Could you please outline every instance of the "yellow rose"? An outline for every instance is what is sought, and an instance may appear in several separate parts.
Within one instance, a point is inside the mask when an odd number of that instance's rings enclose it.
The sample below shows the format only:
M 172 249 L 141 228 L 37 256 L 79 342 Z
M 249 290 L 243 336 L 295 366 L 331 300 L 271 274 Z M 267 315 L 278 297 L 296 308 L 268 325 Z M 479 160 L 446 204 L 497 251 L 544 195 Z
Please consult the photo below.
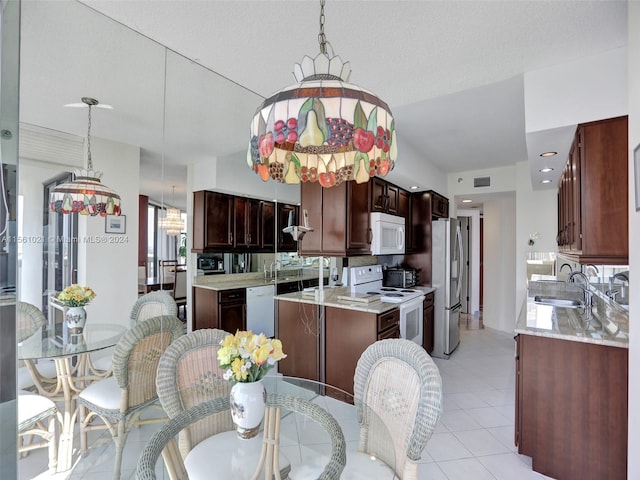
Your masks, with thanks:
M 228 347 L 223 347 L 218 350 L 217 357 L 221 365 L 228 365 L 231 361 L 231 355 L 232 349 Z
M 271 345 L 273 349 L 272 354 L 272 358 L 276 361 L 286 357 L 287 356 L 283 353 L 281 340 L 276 339 L 271 340 Z
M 252 355 L 254 363 L 260 366 L 267 362 L 271 352 L 271 349 L 269 345 L 262 345 L 254 350 L 253 355 Z

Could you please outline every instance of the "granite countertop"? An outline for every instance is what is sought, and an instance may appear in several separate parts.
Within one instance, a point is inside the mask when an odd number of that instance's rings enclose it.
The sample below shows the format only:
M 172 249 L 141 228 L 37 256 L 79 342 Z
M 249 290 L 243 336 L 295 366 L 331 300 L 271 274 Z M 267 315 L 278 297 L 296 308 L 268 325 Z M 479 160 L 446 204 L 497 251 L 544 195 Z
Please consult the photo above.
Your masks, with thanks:
M 263 273 L 245 273 L 203 276 L 197 276 L 193 278 L 192 286 L 219 291 L 226 290 L 271 285 L 317 279 L 320 277 L 317 269 L 312 270 L 308 269 L 302 269 L 298 270 L 278 270 L 275 280 L 265 279 Z M 325 277 L 328 278 L 328 271 L 326 268 Z
M 517 321 L 515 332 L 521 334 L 534 335 L 565 340 L 605 345 L 623 348 L 628 348 L 628 338 L 629 326 L 628 313 L 623 309 L 603 296 L 594 293 L 591 319 L 587 319 L 584 308 L 568 308 L 537 304 L 534 300 L 535 295 L 577 300 L 583 300 L 583 291 L 576 285 L 563 282 L 547 281 L 529 282 L 527 295 Z
M 339 287 L 329 288 L 325 287 L 323 290 L 323 299 L 318 290 L 303 292 L 297 292 L 275 296 L 277 300 L 314 304 L 367 312 L 377 314 L 382 314 L 399 307 L 400 303 L 391 303 L 378 300 L 367 303 L 359 301 L 350 301 L 339 298 L 345 296 L 350 296 L 350 289 L 347 287 Z M 427 294 L 435 291 L 435 288 L 429 287 L 413 287 L 417 290 L 421 290 Z

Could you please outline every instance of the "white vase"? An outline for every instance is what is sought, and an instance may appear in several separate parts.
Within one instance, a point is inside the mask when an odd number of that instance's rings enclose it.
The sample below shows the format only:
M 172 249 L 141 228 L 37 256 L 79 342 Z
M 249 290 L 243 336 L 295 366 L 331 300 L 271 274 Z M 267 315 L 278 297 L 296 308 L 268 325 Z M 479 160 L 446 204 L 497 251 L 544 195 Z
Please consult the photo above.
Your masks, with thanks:
M 84 307 L 69 307 L 65 314 L 65 321 L 69 335 L 75 335 L 82 334 L 86 323 L 86 311 Z
M 244 383 L 240 382 L 233 385 L 230 392 L 230 408 L 233 421 L 236 427 L 236 431 L 239 437 L 245 439 L 253 438 L 258 434 L 260 426 L 264 416 L 266 400 L 266 391 L 261 380 L 256 382 Z

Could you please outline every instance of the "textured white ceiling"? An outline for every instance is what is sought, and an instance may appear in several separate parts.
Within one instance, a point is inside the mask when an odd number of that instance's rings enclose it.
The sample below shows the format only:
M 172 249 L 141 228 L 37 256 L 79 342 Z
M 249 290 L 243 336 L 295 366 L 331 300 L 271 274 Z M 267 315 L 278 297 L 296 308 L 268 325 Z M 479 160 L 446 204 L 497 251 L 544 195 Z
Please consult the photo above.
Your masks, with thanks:
M 245 150 L 250 119 L 261 98 L 292 82 L 292 66 L 306 54 L 316 55 L 319 5 L 318 1 L 246 1 L 144 0 L 140 1 L 96 0 L 48 2 L 31 0 L 23 3 L 21 121 L 83 135 L 85 116 L 59 108 L 88 94 L 117 108 L 96 118 L 95 134 L 142 146 L 147 165 L 156 165 L 159 152 L 165 151 L 165 162 L 182 165 Z M 325 34 L 338 55 L 352 63 L 352 82 L 366 87 L 389 103 L 398 124 L 400 153 L 405 142 L 446 173 L 509 165 L 527 159 L 524 124 L 523 73 L 577 59 L 627 44 L 626 2 L 604 1 L 327 1 Z M 411 178 L 412 165 L 400 158 L 396 168 L 398 177 Z M 164 103 L 164 51 L 160 44 L 170 48 L 167 64 L 167 95 Z M 164 148 L 162 142 L 163 104 L 166 115 Z

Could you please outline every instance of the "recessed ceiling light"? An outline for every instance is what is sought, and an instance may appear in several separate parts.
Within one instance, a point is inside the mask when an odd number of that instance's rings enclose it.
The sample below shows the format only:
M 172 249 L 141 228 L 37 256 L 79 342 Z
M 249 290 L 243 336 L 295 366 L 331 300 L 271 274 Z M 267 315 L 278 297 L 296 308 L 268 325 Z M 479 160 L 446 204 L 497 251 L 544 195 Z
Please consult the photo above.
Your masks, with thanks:
M 557 155 L 557 152 L 555 151 L 550 151 L 542 153 L 538 156 L 545 157 L 549 157 Z
M 472 200 L 470 199 L 466 199 L 462 200 L 462 203 L 472 203 Z
M 551 180 L 547 179 L 543 180 L 541 180 L 540 183 L 545 184 L 551 183 Z
M 415 190 L 419 188 L 419 186 L 415 185 L 411 186 L 410 187 L 411 190 Z
M 539 170 L 540 173 L 547 173 L 553 171 L 554 169 L 550 167 L 546 167 Z

